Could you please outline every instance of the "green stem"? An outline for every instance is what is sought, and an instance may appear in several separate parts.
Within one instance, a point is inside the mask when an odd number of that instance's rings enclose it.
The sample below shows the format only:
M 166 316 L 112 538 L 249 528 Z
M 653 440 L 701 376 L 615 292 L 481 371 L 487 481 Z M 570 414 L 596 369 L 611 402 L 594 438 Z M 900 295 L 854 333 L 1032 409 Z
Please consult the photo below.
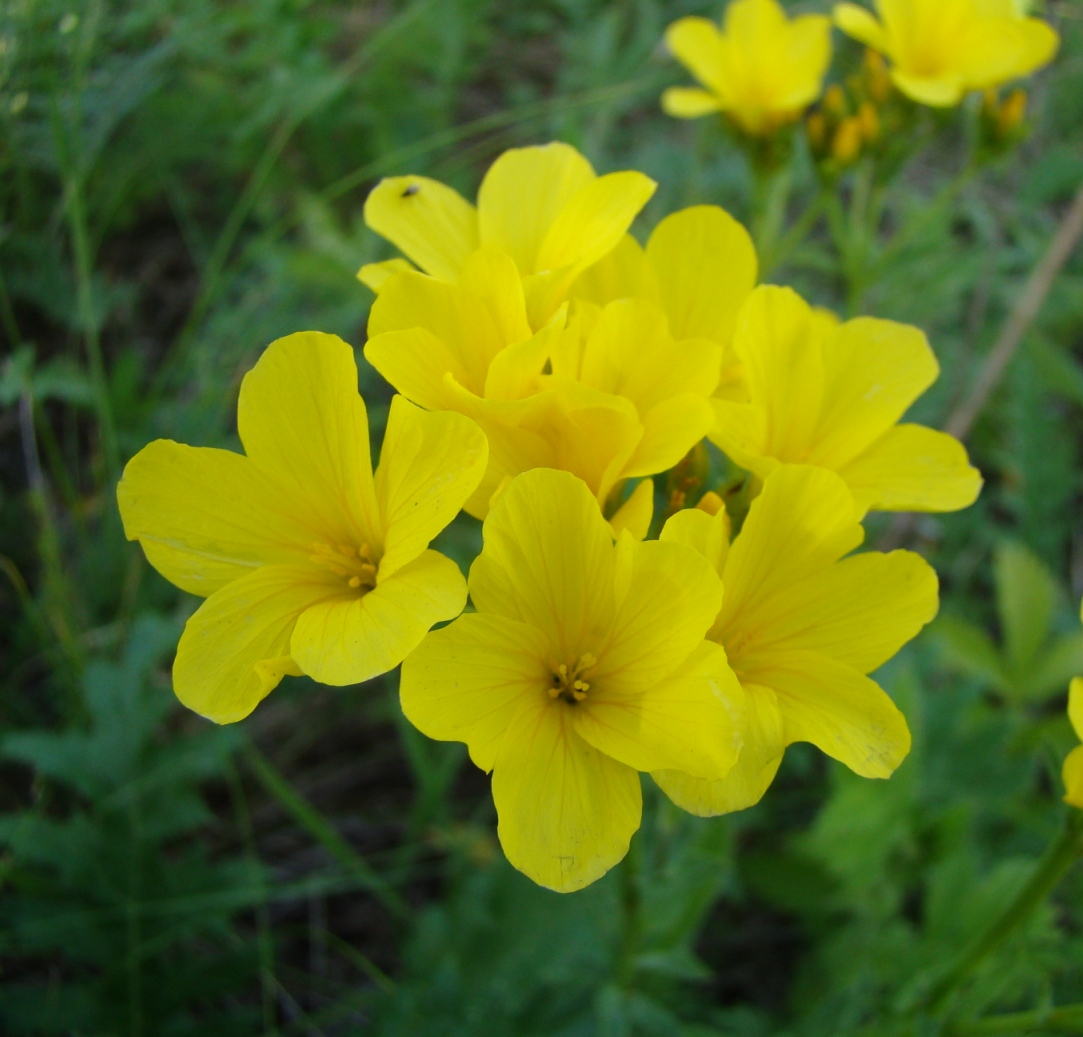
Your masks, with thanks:
M 312 835 L 345 870 L 380 901 L 383 906 L 397 919 L 404 919 L 409 913 L 407 905 L 398 894 L 353 848 L 332 825 L 301 796 L 278 770 L 254 746 L 248 745 L 244 751 L 244 757 L 254 775 L 277 802 L 298 824 Z
M 765 277 L 771 272 L 784 264 L 793 252 L 802 245 L 825 210 L 828 191 L 822 189 L 809 204 L 785 234 L 769 252 L 761 254 L 761 277 Z
M 949 998 L 980 964 L 994 952 L 1031 916 L 1083 854 L 1083 811 L 1072 811 L 1068 817 L 1064 829 L 1039 863 L 1029 880 L 985 931 L 979 935 L 950 968 L 931 988 L 921 1002 L 921 1008 L 930 1013 L 942 1008 Z
M 615 979 L 622 988 L 630 989 L 633 983 L 642 932 L 642 900 L 640 884 L 641 857 L 639 836 L 634 836 L 626 856 L 619 869 L 621 910 L 621 931 L 615 970 Z
M 953 1024 L 944 1031 L 945 1037 L 979 1037 L 983 1035 L 1035 1033 L 1083 1034 L 1083 1004 L 1074 1004 L 1056 1008 L 1050 1007 L 1006 1014 Z
M 773 171 L 760 170 L 753 163 L 754 192 L 752 222 L 752 234 L 758 255 L 771 255 L 779 238 L 784 221 L 793 176 L 787 165 Z

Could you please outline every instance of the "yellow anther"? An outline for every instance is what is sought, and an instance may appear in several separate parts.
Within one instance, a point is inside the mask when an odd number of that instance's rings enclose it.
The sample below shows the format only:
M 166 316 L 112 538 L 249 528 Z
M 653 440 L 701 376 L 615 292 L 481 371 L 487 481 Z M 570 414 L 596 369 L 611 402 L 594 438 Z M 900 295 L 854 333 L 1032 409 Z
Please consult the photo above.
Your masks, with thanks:
M 552 674 L 552 684 L 548 689 L 549 696 L 554 699 L 560 698 L 571 705 L 585 700 L 591 684 L 583 679 L 591 668 L 597 665 L 597 658 L 592 653 L 583 653 L 571 668 L 567 663 L 549 663 Z
M 375 587 L 378 567 L 372 560 L 371 550 L 366 543 L 358 547 L 346 544 L 331 545 L 316 542 L 309 546 L 313 552 L 310 556 L 312 562 L 338 576 L 344 578 L 349 587 L 356 590 L 367 590 Z

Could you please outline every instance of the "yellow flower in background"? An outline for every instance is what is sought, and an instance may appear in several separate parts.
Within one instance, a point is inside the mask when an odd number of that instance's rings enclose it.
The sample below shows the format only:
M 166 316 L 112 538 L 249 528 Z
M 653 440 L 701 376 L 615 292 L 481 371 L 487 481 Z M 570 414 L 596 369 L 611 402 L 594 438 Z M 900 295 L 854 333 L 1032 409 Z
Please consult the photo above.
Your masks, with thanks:
M 705 338 L 673 339 L 665 314 L 651 301 L 621 299 L 568 323 L 564 306 L 536 335 L 530 330 L 522 287 L 511 259 L 496 249 L 480 249 L 468 258 L 458 283 L 450 284 L 412 271 L 389 277 L 372 307 L 365 357 L 398 391 L 417 404 L 433 410 L 455 410 L 477 421 L 490 443 L 489 471 L 466 506 L 470 513 L 484 518 L 492 496 L 506 480 L 534 467 L 565 469 L 585 481 L 602 504 L 619 481 L 653 474 L 676 464 L 711 428 L 715 417 L 707 399 L 718 381 L 722 349 Z M 628 525 L 642 537 L 650 520 L 647 490 L 638 499 L 637 521 Z
M 434 623 L 454 618 L 466 603 L 465 581 L 454 563 L 427 545 L 454 518 L 483 475 L 488 451 L 482 431 L 460 414 L 427 414 L 398 396 L 392 401 L 380 463 L 373 476 L 365 405 L 357 390 L 357 371 L 352 349 L 336 336 L 298 333 L 272 343 L 242 382 L 238 407 L 238 431 L 246 454 L 155 440 L 127 464 L 117 492 L 127 538 L 140 541 L 149 563 L 179 588 L 207 599 L 184 626 L 173 669 L 174 691 L 187 707 L 221 724 L 242 719 L 287 675 L 304 673 L 324 683 L 340 685 L 364 681 L 393 668 L 416 646 Z
M 480 185 L 476 208 L 450 187 L 421 176 L 403 176 L 383 179 L 367 197 L 364 212 L 367 225 L 395 245 L 424 272 L 445 281 L 456 282 L 469 256 L 480 247 L 497 248 L 510 256 L 522 277 L 531 324 L 537 330 L 551 318 L 577 274 L 614 248 L 654 191 L 656 184 L 642 173 L 627 170 L 598 177 L 587 159 L 566 143 L 506 150 L 491 166 Z M 357 276 L 378 294 L 389 275 L 409 267 L 401 259 L 363 267 Z
M 1060 42 L 1056 32 L 1042 20 L 1023 16 L 1014 0 L 875 0 L 879 20 L 865 8 L 848 2 L 835 5 L 834 22 L 847 34 L 888 57 L 893 81 L 904 94 L 922 104 L 938 107 L 956 106 L 968 91 L 986 89 L 1028 75 L 1051 61 Z
M 1072 750 L 1064 761 L 1062 777 L 1066 790 L 1064 801 L 1072 806 L 1083 809 L 1083 744 Z M 1068 715 L 1077 737 L 1083 740 L 1083 678 L 1078 677 L 1071 680 L 1069 694 Z
M 938 606 L 937 575 L 919 555 L 908 551 L 870 552 L 844 557 L 862 542 L 864 534 L 850 492 L 835 473 L 807 466 L 782 466 L 766 478 L 762 493 L 752 504 L 739 535 L 730 546 L 725 510 L 713 516 L 700 509 L 682 510 L 668 520 L 661 540 L 695 547 L 710 560 L 726 588 L 721 609 L 707 636 L 722 645 L 747 695 L 748 719 L 744 748 L 732 772 L 713 782 L 673 770 L 652 775 L 678 806 L 703 816 L 743 809 L 758 801 L 774 778 L 787 744 L 807 740 L 863 777 L 888 778 L 909 752 L 910 736 L 904 717 L 883 690 L 866 675 L 884 663 L 934 617 Z
M 685 17 L 669 26 L 664 37 L 670 50 L 705 88 L 669 88 L 662 96 L 662 108 L 673 117 L 692 118 L 715 112 L 725 112 L 746 132 L 757 135 L 767 134 L 796 119 L 820 94 L 831 56 L 830 18 L 820 15 L 802 15 L 790 21 L 778 0 L 731 0 L 725 11 L 723 28 L 702 17 Z
M 469 572 L 470 596 L 477 610 L 428 635 L 402 665 L 401 698 L 404 714 L 429 737 L 466 742 L 474 764 L 491 773 L 500 840 L 510 863 L 541 885 L 566 893 L 598 879 L 624 856 L 641 817 L 640 772 L 676 768 L 706 780 L 721 778 L 733 767 L 741 745 L 743 694 L 720 647 L 703 639 L 722 601 L 722 585 L 708 561 L 681 543 L 635 542 L 626 533 L 615 542 L 588 487 L 568 473 L 538 469 L 516 477 L 496 501 L 484 525 L 484 548 Z
M 742 364 L 749 394 L 748 402 L 715 399 L 716 422 L 710 438 L 736 462 L 762 478 L 784 463 L 811 464 L 838 472 L 853 494 L 861 516 L 868 510 L 950 511 L 966 507 L 976 499 L 983 481 L 958 440 L 945 433 L 915 424 L 898 424 L 905 411 L 937 377 L 940 369 L 923 333 L 916 327 L 873 318 L 859 318 L 837 324 L 830 314 L 817 314 L 791 288 L 756 287 L 742 310 L 734 340 L 734 352 Z
M 731 347 L 738 313 L 756 283 L 758 263 L 755 248 L 746 229 L 719 206 L 697 205 L 669 215 L 657 225 L 643 248 L 628 234 L 615 250 L 581 275 L 570 291 L 573 299 L 603 304 L 622 298 L 637 297 L 656 302 L 668 320 L 669 330 L 675 339 L 708 339 L 723 348 L 716 394 L 724 397 L 740 395 L 741 369 Z

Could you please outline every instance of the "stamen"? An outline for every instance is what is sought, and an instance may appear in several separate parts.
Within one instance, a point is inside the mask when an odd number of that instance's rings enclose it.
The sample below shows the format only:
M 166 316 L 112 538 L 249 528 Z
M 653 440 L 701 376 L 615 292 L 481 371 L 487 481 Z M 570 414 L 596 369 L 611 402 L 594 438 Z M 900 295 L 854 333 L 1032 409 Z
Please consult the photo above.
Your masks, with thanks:
M 548 691 L 551 698 L 555 699 L 559 698 L 572 705 L 584 701 L 591 686 L 589 682 L 583 679 L 597 663 L 596 657 L 590 653 L 583 653 L 571 668 L 567 663 L 549 662 L 554 681 Z
M 317 565 L 344 579 L 350 588 L 364 592 L 375 587 L 379 565 L 373 561 L 371 550 L 368 544 L 363 544 L 359 547 L 347 544 L 330 545 L 317 542 L 309 545 L 313 553 L 309 558 Z

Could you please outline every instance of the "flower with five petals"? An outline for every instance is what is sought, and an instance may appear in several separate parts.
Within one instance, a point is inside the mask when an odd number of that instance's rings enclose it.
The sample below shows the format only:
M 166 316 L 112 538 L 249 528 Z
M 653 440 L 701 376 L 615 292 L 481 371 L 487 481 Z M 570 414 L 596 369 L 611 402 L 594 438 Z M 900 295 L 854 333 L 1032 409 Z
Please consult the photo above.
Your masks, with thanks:
M 237 429 L 246 453 L 191 447 L 166 440 L 152 442 L 129 461 L 116 492 L 127 538 L 139 541 L 151 565 L 182 590 L 207 598 L 184 626 L 173 669 L 174 691 L 184 704 L 219 724 L 245 718 L 285 675 L 304 673 L 328 685 L 361 682 L 394 668 L 421 640 L 432 625 L 455 617 L 465 605 L 466 584 L 456 565 L 427 545 L 455 516 L 484 473 L 488 455 L 484 436 L 474 423 L 456 413 L 428 414 L 398 396 L 392 402 L 380 463 L 373 476 L 365 405 L 357 390 L 357 369 L 351 348 L 336 336 L 301 332 L 273 342 L 241 383 Z
M 541 885 L 567 893 L 595 881 L 624 856 L 641 816 L 640 771 L 678 768 L 705 780 L 719 779 L 731 769 L 740 749 L 744 697 L 720 647 L 703 639 L 722 601 L 722 584 L 704 557 L 684 544 L 636 541 L 624 532 L 616 543 L 588 487 L 568 473 L 539 468 L 516 477 L 496 500 L 483 526 L 484 548 L 469 572 L 470 596 L 477 610 L 430 634 L 402 665 L 401 698 L 404 714 L 424 733 L 435 739 L 465 741 L 476 765 L 491 773 L 499 837 L 510 863 Z

